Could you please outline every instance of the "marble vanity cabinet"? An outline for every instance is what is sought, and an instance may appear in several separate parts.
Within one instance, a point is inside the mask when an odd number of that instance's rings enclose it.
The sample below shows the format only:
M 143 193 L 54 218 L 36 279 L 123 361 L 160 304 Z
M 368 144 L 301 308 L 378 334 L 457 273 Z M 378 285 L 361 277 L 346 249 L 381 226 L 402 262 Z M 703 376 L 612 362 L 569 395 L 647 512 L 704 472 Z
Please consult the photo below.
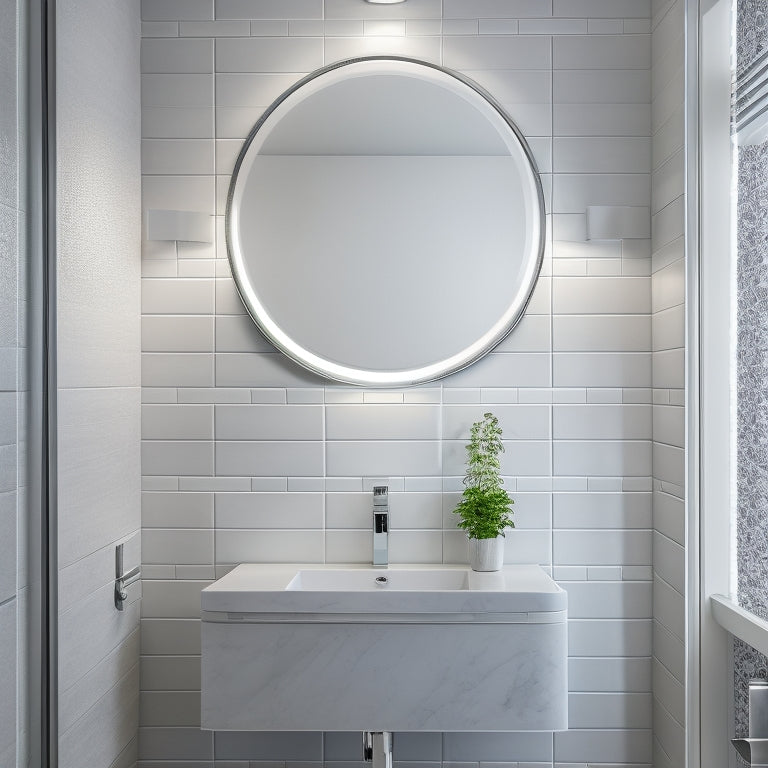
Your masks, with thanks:
M 567 595 L 539 566 L 507 566 L 497 573 L 475 573 L 466 566 L 404 566 L 378 569 L 362 566 L 240 565 L 202 592 L 202 727 L 207 729 L 285 731 L 546 731 L 567 729 Z

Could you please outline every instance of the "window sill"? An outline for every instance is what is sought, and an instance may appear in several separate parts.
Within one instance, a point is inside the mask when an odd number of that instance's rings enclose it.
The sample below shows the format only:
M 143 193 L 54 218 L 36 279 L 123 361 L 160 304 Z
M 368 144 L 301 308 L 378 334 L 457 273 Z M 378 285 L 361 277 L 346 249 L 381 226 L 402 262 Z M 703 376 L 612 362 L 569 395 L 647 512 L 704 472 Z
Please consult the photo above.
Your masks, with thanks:
M 713 615 L 716 622 L 727 631 L 763 654 L 768 656 L 768 621 L 760 618 L 743 608 L 724 595 L 714 594 L 710 598 Z

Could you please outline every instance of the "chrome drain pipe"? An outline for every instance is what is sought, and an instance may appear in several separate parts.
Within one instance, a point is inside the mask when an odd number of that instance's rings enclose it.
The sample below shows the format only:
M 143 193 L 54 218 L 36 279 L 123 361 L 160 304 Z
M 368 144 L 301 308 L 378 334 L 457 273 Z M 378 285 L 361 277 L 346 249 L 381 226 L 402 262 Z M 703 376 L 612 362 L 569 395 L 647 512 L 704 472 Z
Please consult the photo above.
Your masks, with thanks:
M 377 732 L 365 731 L 362 733 L 363 745 L 363 760 L 372 763 L 372 768 L 392 768 L 392 732 Z

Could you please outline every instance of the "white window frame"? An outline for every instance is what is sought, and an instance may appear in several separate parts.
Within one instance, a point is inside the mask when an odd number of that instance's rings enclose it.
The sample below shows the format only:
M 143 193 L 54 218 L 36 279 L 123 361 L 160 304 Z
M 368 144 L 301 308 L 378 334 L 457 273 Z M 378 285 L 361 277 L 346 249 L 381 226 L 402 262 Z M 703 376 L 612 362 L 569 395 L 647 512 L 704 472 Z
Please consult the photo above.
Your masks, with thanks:
M 717 622 L 716 611 L 722 616 L 722 608 L 711 596 L 731 594 L 731 539 L 734 420 L 732 406 L 733 378 L 733 249 L 731 144 L 730 133 L 731 71 L 731 0 L 687 0 L 686 152 L 687 162 L 687 388 L 687 570 L 688 606 L 686 646 L 687 662 L 687 768 L 719 768 L 736 765 L 736 754 L 729 743 L 733 727 L 732 636 Z

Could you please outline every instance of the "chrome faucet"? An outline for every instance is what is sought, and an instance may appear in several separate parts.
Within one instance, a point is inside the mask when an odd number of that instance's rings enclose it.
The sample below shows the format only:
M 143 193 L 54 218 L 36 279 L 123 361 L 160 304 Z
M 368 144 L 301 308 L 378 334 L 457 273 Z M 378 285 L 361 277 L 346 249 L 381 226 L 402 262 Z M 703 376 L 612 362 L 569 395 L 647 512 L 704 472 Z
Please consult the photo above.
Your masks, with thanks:
M 373 491 L 373 567 L 388 567 L 388 535 L 389 519 L 388 486 L 374 486 Z

